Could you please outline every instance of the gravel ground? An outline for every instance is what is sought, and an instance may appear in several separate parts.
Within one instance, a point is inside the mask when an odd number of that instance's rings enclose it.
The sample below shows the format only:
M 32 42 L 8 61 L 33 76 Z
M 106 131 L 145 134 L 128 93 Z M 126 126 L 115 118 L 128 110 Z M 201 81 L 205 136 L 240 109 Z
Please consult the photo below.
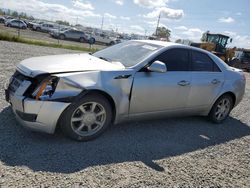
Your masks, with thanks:
M 132 122 L 111 127 L 103 136 L 93 141 L 85 143 L 74 142 L 66 138 L 60 133 L 49 135 L 30 132 L 22 128 L 15 120 L 9 106 L 4 99 L 3 83 L 14 71 L 14 67 L 19 61 L 32 56 L 67 53 L 75 53 L 75 51 L 34 46 L 0 41 L 0 187 L 234 187 L 249 187 L 250 178 L 250 74 L 246 73 L 247 83 L 246 93 L 242 102 L 234 109 L 230 118 L 224 123 L 220 125 L 211 124 L 201 117 L 177 118 L 143 122 Z
M 22 30 L 21 28 L 20 32 L 20 36 L 31 39 L 41 40 L 53 43 L 58 43 L 58 40 L 54 38 L 53 38 L 47 33 L 39 32 L 28 29 Z M 60 44 L 69 45 L 79 46 L 89 48 L 89 44 L 87 43 L 82 43 L 73 41 L 65 40 L 59 40 L 59 42 Z M 12 28 L 4 26 L 4 24 L 0 24 L 0 32 L 7 32 L 14 35 L 18 35 L 18 29 L 14 28 Z M 101 49 L 102 49 L 108 46 L 97 44 L 95 44 L 91 46 L 94 48 Z

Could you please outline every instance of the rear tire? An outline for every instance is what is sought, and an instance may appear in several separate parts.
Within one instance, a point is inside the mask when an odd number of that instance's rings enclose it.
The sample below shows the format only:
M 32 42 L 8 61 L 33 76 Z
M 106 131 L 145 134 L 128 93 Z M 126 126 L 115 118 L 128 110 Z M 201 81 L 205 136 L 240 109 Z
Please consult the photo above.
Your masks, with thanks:
M 88 141 L 96 138 L 102 134 L 107 128 L 111 124 L 112 116 L 112 109 L 110 104 L 108 100 L 103 96 L 99 94 L 90 94 L 85 96 L 80 100 L 76 103 L 72 103 L 63 113 L 60 122 L 60 126 L 64 134 L 70 138 L 79 141 Z
M 233 99 L 231 95 L 226 94 L 224 95 L 223 95 L 218 99 L 217 100 L 214 104 L 208 116 L 210 120 L 214 123 L 218 123 L 217 124 L 221 123 L 227 119 L 233 107 Z
M 86 42 L 84 41 L 86 40 L 82 37 L 78 40 L 82 43 Z
M 59 34 L 59 39 L 64 40 L 65 40 L 65 35 L 61 34 L 60 36 Z

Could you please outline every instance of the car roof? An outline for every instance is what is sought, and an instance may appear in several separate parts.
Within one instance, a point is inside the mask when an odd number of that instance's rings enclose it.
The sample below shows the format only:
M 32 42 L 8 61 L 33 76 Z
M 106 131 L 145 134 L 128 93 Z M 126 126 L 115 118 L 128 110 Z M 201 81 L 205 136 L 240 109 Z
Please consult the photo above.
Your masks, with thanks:
M 185 45 L 176 43 L 163 41 L 155 40 L 133 40 L 135 41 L 144 42 L 145 43 L 157 45 L 164 47 L 173 46 L 187 46 Z
M 156 40 L 133 40 L 131 41 L 136 41 L 145 43 L 157 45 L 161 46 L 165 48 L 166 47 L 180 47 L 188 49 L 190 49 L 202 52 L 208 54 L 210 54 L 210 52 L 206 50 L 200 48 L 187 45 L 171 42 L 162 41 Z

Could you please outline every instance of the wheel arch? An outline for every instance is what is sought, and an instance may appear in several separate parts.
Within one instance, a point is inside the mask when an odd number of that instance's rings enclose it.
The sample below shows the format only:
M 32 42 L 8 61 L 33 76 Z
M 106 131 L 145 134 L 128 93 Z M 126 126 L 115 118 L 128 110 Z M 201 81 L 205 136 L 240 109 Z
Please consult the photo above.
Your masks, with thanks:
M 96 89 L 92 89 L 90 90 L 86 90 L 82 96 L 80 97 L 84 97 L 85 95 L 98 94 L 99 94 L 105 97 L 109 102 L 111 106 L 112 110 L 112 123 L 114 123 L 116 115 L 116 105 L 114 100 L 111 95 L 110 96 L 107 92 L 100 90 Z
M 221 97 L 224 95 L 230 95 L 232 97 L 233 101 L 233 108 L 235 105 L 236 100 L 236 96 L 232 91 L 228 91 L 223 93 L 216 99 L 216 101 Z
M 210 110 L 205 113 L 208 114 L 211 112 L 211 111 L 214 105 L 219 98 L 225 95 L 230 95 L 232 97 L 233 101 L 233 108 L 235 105 L 236 99 L 236 95 L 231 91 L 227 91 L 225 92 L 224 92 L 219 95 L 218 96 L 213 102 L 210 107 L 209 109 Z
M 111 122 L 114 123 L 116 118 L 116 105 L 113 98 L 106 92 L 101 90 L 95 89 L 91 89 L 89 90 L 85 90 L 78 95 L 72 102 L 72 103 L 76 103 L 74 102 L 78 101 L 82 98 L 87 95 L 96 94 L 98 94 L 104 96 L 109 102 L 111 106 L 112 110 L 112 118 Z M 64 109 L 64 110 L 59 117 L 57 121 L 55 131 L 57 131 L 59 129 L 62 118 L 64 113 L 66 112 L 70 105 L 68 107 Z

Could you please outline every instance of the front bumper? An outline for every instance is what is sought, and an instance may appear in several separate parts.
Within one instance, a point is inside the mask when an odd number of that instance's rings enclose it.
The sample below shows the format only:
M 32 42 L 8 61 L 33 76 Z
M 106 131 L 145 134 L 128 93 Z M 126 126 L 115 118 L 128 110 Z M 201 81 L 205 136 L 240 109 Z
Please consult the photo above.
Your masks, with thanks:
M 70 103 L 59 102 L 47 101 L 41 101 L 29 98 L 23 96 L 24 92 L 27 90 L 31 83 L 29 81 L 25 81 L 21 83 L 21 85 L 15 90 L 17 91 L 13 92 L 8 89 L 6 89 L 5 96 L 6 94 L 6 99 L 10 104 L 18 122 L 26 128 L 36 131 L 48 133 L 53 134 L 55 130 L 58 121 L 61 114 L 70 104 Z

